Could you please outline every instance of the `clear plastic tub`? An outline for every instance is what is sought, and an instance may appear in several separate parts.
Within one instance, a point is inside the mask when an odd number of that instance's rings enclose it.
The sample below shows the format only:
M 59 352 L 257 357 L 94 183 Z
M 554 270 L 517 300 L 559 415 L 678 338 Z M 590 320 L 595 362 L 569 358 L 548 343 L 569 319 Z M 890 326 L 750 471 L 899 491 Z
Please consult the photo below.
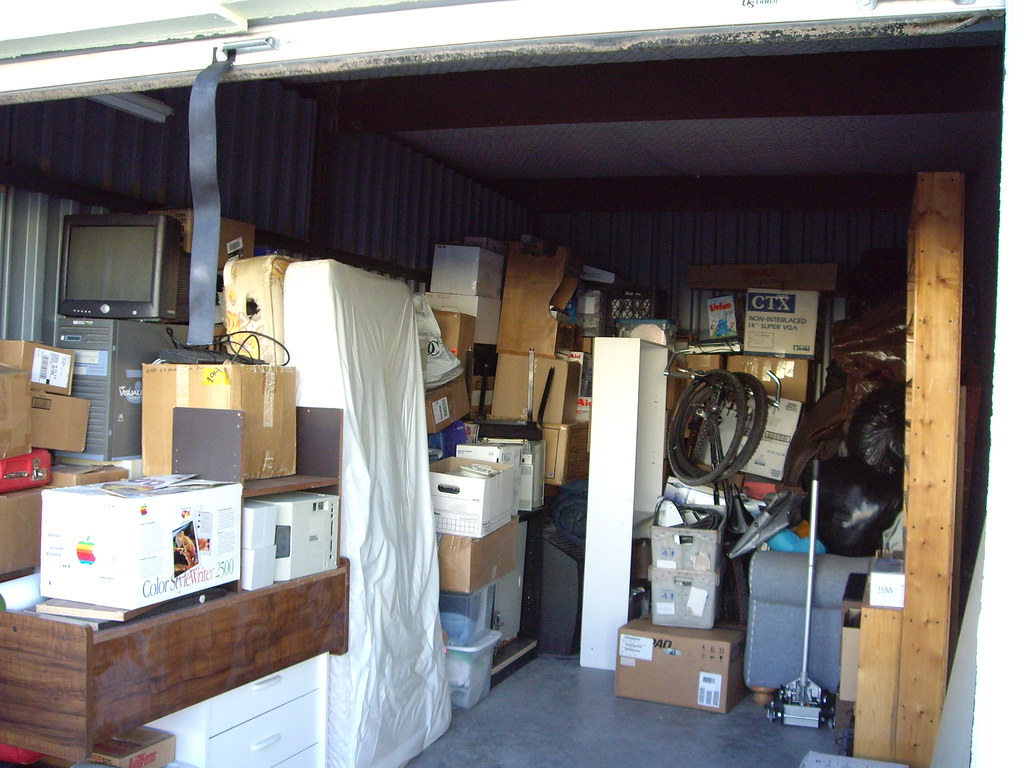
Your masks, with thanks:
M 502 633 L 496 630 L 488 630 L 477 643 L 467 646 L 447 645 L 446 668 L 453 706 L 464 709 L 472 708 L 489 693 L 494 648 Z
M 455 646 L 470 646 L 476 644 L 490 628 L 493 607 L 494 583 L 470 593 L 461 593 L 441 591 L 439 601 L 440 619 L 449 644 Z

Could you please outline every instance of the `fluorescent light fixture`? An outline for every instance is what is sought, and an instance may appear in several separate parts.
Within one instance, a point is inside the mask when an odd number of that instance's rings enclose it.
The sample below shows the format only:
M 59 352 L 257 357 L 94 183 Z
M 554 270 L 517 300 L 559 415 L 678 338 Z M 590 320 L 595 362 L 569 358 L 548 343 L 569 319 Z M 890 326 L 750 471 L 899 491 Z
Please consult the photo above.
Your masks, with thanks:
M 163 123 L 174 111 L 172 107 L 148 96 L 135 93 L 121 93 L 119 94 L 107 94 L 88 97 L 92 100 L 126 113 L 155 122 Z

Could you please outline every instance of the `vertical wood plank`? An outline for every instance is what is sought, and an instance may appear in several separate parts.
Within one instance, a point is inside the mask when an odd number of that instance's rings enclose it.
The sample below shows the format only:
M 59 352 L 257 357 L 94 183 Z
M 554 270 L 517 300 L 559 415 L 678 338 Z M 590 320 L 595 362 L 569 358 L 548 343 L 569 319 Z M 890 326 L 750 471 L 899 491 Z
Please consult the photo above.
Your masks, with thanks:
M 916 768 L 928 767 L 939 726 L 948 677 L 955 536 L 962 289 L 964 180 L 961 173 L 923 173 L 918 175 L 908 249 L 907 425 L 904 501 L 906 592 L 903 620 L 894 759 Z
M 900 665 L 900 652 L 903 621 L 902 610 L 865 606 L 861 610 L 860 645 L 857 679 L 857 695 L 855 707 L 854 755 L 860 758 L 888 761 L 893 759 L 898 703 L 898 685 Z

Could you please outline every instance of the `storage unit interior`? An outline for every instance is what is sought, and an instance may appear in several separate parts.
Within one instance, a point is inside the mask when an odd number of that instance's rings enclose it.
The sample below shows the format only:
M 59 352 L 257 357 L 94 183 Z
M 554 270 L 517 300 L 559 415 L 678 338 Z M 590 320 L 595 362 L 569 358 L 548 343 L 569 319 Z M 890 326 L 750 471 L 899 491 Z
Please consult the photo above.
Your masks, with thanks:
M 226 76 L 217 94 L 222 215 L 256 224 L 260 243 L 310 257 L 333 257 L 426 285 L 433 245 L 476 234 L 511 241 L 526 233 L 574 250 L 588 263 L 614 272 L 633 287 L 664 292 L 667 315 L 686 327 L 692 315 L 688 267 L 707 264 L 837 263 L 865 285 L 905 285 L 907 236 L 917 171 L 962 171 L 966 178 L 963 381 L 980 389 L 980 405 L 969 431 L 976 460 L 965 479 L 959 592 L 965 599 L 985 511 L 988 382 L 992 371 L 1003 42 L 1000 17 L 965 15 L 958 25 L 937 21 L 735 32 L 653 33 L 552 45 L 487 45 L 455 55 L 442 51 L 355 61 L 330 73 L 256 79 Z M 147 93 L 176 109 L 165 124 L 146 123 L 82 97 L 0 104 L 0 198 L 5 261 L 3 337 L 53 339 L 60 216 L 79 211 L 141 211 L 188 206 L 188 87 L 160 84 Z

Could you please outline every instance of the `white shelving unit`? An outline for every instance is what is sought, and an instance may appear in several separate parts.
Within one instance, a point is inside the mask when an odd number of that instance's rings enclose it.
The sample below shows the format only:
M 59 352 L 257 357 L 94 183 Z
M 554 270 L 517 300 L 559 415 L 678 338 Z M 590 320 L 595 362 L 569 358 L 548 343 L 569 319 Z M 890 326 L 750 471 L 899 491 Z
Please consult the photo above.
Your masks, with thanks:
M 653 514 L 654 507 L 663 490 L 664 445 L 666 422 L 666 382 L 664 371 L 670 350 L 664 346 L 633 338 L 595 338 L 594 343 L 594 375 L 590 441 L 590 463 L 580 660 L 581 666 L 611 670 L 615 669 L 617 630 L 627 622 L 633 537 L 643 534 L 644 520 Z

